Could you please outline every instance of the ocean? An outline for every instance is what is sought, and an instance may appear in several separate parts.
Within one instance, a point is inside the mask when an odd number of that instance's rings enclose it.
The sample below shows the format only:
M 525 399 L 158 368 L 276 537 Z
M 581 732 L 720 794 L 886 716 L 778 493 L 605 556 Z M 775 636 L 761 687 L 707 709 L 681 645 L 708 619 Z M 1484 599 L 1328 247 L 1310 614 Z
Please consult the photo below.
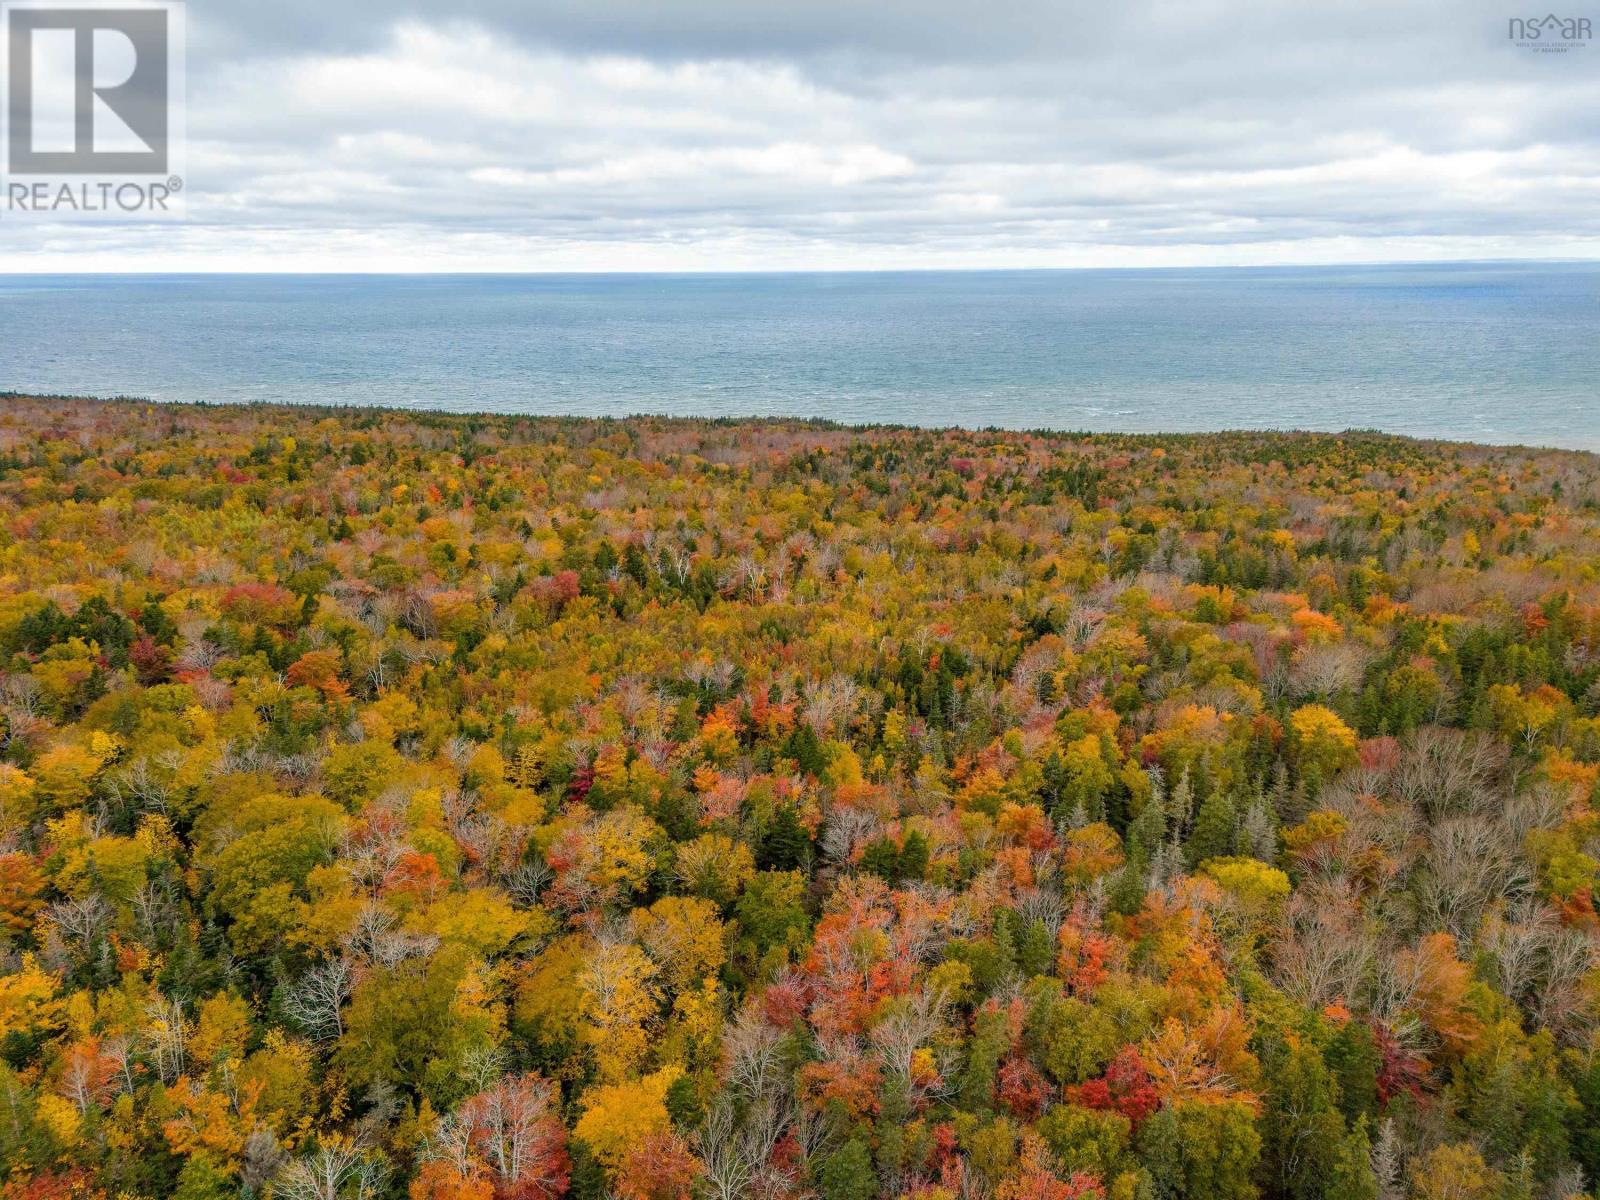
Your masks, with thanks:
M 1375 429 L 1417 436 L 1600 449 L 1600 264 L 1482 263 L 1301 268 L 695 275 L 372 276 L 0 276 L 0 391 L 139 396 L 163 401 L 286 402 L 549 414 L 821 417 L 843 422 L 1146 432 L 1252 428 Z

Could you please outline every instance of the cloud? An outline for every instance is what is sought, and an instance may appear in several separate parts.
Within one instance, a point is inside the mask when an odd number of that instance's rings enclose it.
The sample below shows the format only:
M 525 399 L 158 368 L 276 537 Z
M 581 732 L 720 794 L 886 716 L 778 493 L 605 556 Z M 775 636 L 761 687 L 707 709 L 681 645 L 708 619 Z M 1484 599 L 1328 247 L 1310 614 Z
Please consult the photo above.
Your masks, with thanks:
M 1115 265 L 1596 255 L 1600 246 L 1600 43 L 1562 56 L 1531 54 L 1506 38 L 1507 13 L 1490 3 L 1401 3 L 1376 6 L 1190 2 L 1112 6 L 1044 4 L 684 2 L 467 0 L 441 20 L 437 6 L 367 0 L 262 6 L 222 0 L 190 10 L 188 220 L 184 225 L 7 225 L 0 265 L 9 270 L 117 265 L 140 269 L 373 269 L 740 269 L 764 267 Z

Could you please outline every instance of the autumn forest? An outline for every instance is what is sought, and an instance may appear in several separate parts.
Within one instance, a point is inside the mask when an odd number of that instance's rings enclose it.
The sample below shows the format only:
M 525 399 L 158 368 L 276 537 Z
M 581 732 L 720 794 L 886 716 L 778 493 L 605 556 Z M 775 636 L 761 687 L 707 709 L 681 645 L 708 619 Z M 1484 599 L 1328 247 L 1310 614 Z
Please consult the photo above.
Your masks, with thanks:
M 16 1200 L 1563 1200 L 1595 1193 L 1600 1152 L 1600 459 L 1579 453 L 1426 443 L 1372 434 L 1135 436 L 844 428 L 817 423 L 565 419 L 0 398 L 0 1199 Z

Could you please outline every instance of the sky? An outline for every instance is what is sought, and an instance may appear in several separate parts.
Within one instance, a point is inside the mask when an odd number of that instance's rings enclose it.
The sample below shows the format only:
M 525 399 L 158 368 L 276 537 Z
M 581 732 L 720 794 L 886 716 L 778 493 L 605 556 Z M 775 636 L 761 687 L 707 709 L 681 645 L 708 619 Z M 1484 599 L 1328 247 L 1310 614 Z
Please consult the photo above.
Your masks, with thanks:
M 186 220 L 152 223 L 0 221 L 0 271 L 770 270 L 1202 265 L 1600 256 L 1600 39 L 1562 54 L 1538 53 L 1507 37 L 1526 0 L 1306 4 L 1257 0 L 1071 3 L 1036 0 L 427 0 L 196 0 L 188 5 Z M 1600 16 L 1598 0 L 1561 1 L 1556 14 Z

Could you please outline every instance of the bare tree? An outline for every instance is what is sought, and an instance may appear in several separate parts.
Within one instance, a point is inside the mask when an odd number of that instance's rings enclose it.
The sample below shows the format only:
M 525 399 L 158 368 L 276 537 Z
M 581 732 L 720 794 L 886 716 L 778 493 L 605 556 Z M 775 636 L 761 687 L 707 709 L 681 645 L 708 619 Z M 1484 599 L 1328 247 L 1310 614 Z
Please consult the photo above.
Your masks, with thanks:
M 83 898 L 64 900 L 53 904 L 46 910 L 42 922 L 45 932 L 46 958 L 60 962 L 87 963 L 98 950 L 107 945 L 105 934 L 112 917 L 112 910 L 97 894 Z
M 548 1195 L 556 1189 L 562 1156 L 557 1153 L 565 1134 L 553 1107 L 554 1084 L 534 1073 L 504 1078 L 465 1101 L 459 1113 L 444 1122 L 464 1124 L 508 1193 Z
M 1537 830 L 1554 829 L 1565 820 L 1567 800 L 1558 789 L 1542 782 L 1521 789 L 1504 803 L 1498 815 L 1504 828 L 1506 844 L 1513 847 L 1522 846 L 1528 834 Z
M 286 1155 L 272 1131 L 259 1124 L 246 1139 L 243 1148 L 243 1160 L 240 1171 L 240 1182 L 245 1192 L 257 1196 L 284 1165 Z
M 1494 807 L 1497 779 L 1502 775 L 1505 763 L 1505 748 L 1491 735 L 1431 726 L 1419 729 L 1408 742 L 1390 785 L 1395 796 L 1419 809 L 1432 822 L 1448 815 L 1481 813 Z
M 352 993 L 353 969 L 348 957 L 333 958 L 309 970 L 284 995 L 282 1007 L 285 1014 L 303 1028 L 316 1042 L 334 1041 L 344 1034 L 342 1007 Z
M 1487 905 L 1504 897 L 1516 882 L 1515 863 L 1498 822 L 1473 815 L 1444 819 L 1431 826 L 1424 866 L 1416 884 L 1422 912 L 1436 927 L 1443 928 L 1462 941 L 1470 940 Z
M 1287 993 L 1309 1007 L 1319 1009 L 1340 999 L 1351 1000 L 1360 992 L 1373 962 L 1373 949 L 1364 935 L 1360 915 L 1349 881 L 1331 878 L 1306 887 L 1292 896 L 1286 906 L 1283 929 L 1272 949 L 1274 976 Z
M 409 958 L 429 956 L 438 947 L 439 939 L 434 935 L 408 933 L 397 928 L 395 915 L 375 901 L 363 908 L 352 931 L 345 937 L 345 944 L 351 952 L 379 966 L 392 967 Z
M 154 881 L 146 881 L 133 896 L 132 906 L 140 928 L 145 936 L 153 938 L 165 928 L 169 928 L 180 918 L 169 889 Z
M 181 1003 L 175 999 L 161 998 L 149 1005 L 146 1010 L 146 1025 L 143 1031 L 143 1040 L 156 1071 L 164 1082 L 171 1083 L 184 1073 L 187 1062 L 188 1027 Z
M 1536 902 L 1523 902 L 1506 915 L 1494 914 L 1485 922 L 1479 937 L 1479 946 L 1487 952 L 1493 965 L 1499 990 L 1518 1002 L 1533 992 L 1540 983 L 1551 944 L 1561 925 L 1550 908 Z
M 137 811 L 166 812 L 173 790 L 175 773 L 183 761 L 178 751 L 165 751 L 155 757 L 154 763 L 149 756 L 140 756 L 124 769 L 112 774 L 106 782 L 107 799 L 116 805 L 124 805 Z
M 945 993 L 920 992 L 898 998 L 873 1027 L 869 1036 L 873 1048 L 889 1073 L 886 1087 L 897 1087 L 913 1109 L 917 1095 L 925 1096 L 939 1089 L 917 1081 L 914 1071 L 914 1058 L 918 1050 L 924 1047 L 944 1025 L 944 1009 L 948 999 Z
M 1036 886 L 1021 890 L 1016 898 L 1015 909 L 1025 925 L 1038 921 L 1043 925 L 1053 944 L 1065 919 L 1065 900 L 1059 880 L 1055 860 L 1047 856 L 1042 856 L 1035 868 Z
M 515 902 L 525 907 L 531 907 L 537 903 L 540 891 L 554 879 L 554 870 L 541 860 L 521 863 L 506 875 L 507 890 Z
M 272 1183 L 275 1200 L 370 1200 L 379 1195 L 388 1172 L 379 1160 L 352 1145 L 335 1142 L 321 1147 L 310 1154 L 294 1159 L 279 1170 Z
M 805 687 L 803 716 L 820 738 L 828 736 L 852 715 L 861 699 L 861 688 L 855 681 L 847 676 L 837 674 L 826 680 L 810 683 Z
M 1309 644 L 1295 654 L 1288 676 L 1288 687 L 1292 693 L 1301 698 L 1327 698 L 1360 686 L 1372 656 L 1369 650 L 1357 643 L 1346 641 L 1329 645 Z
M 821 839 L 821 848 L 825 859 L 832 865 L 841 866 L 847 863 L 856 846 L 871 837 L 879 828 L 880 822 L 876 815 L 863 809 L 848 807 L 836 807 L 829 814 Z
M 705 1122 L 697 1142 L 704 1169 L 702 1183 L 708 1200 L 762 1200 L 782 1194 L 791 1180 L 773 1164 L 773 1152 L 785 1129 L 785 1109 L 775 1098 L 768 1096 L 746 1107 L 738 1116 L 727 1097 L 715 1104 Z
M 726 1032 L 723 1043 L 723 1060 L 724 1078 L 729 1088 L 745 1099 L 756 1099 L 781 1090 L 785 1082 L 782 1070 L 782 1035 L 769 1024 L 755 1006 L 747 1006 Z
M 1392 1118 L 1386 1118 L 1380 1125 L 1377 1137 L 1372 1143 L 1369 1159 L 1377 1183 L 1379 1200 L 1401 1200 L 1405 1193 L 1404 1174 L 1405 1158 L 1403 1145 Z
M 1600 949 L 1588 934 L 1580 930 L 1562 927 L 1554 932 L 1547 950 L 1543 986 L 1538 990 L 1533 1006 L 1536 1018 L 1560 1040 L 1570 1045 L 1581 1045 L 1586 1043 L 1596 1024 L 1592 1001 L 1585 982 L 1600 964 Z

